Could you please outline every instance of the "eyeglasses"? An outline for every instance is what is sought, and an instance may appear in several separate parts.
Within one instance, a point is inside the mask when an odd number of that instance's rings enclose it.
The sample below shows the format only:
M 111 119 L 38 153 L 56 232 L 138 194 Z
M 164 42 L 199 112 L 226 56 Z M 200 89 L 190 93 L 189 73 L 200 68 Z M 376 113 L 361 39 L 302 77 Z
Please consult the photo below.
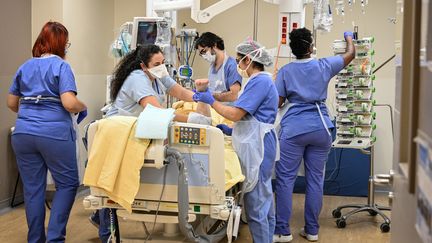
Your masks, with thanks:
M 208 50 L 207 46 L 206 48 L 201 49 L 201 51 L 199 51 L 199 55 L 202 56 L 206 54 Z
M 71 44 L 69 41 L 66 45 L 66 49 L 70 48 Z

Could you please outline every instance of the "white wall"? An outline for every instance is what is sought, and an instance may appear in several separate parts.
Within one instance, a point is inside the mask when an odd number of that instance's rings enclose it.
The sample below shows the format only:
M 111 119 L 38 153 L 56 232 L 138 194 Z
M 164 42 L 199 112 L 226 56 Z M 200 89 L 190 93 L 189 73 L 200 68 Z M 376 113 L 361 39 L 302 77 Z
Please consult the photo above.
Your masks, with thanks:
M 114 60 L 109 57 L 109 48 L 114 35 L 114 0 L 32 0 L 32 34 L 34 42 L 42 27 L 49 20 L 61 22 L 69 30 L 69 40 L 71 44 L 66 57 L 66 61 L 71 64 L 75 77 L 78 90 L 78 98 L 82 100 L 88 107 L 88 116 L 80 125 L 82 137 L 83 133 L 83 126 L 87 123 L 96 119 L 100 119 L 102 114 L 99 110 L 104 106 L 105 100 L 105 94 L 106 76 L 112 72 Z M 81 160 L 86 160 L 86 153 L 81 145 Z
M 12 195 L 18 172 L 12 149 L 9 140 L 10 128 L 15 125 L 16 114 L 8 109 L 6 105 L 6 99 L 12 79 L 20 65 L 26 60 L 31 57 L 31 20 L 30 16 L 31 12 L 31 4 L 28 0 L 3 1 L 0 10 L 0 33 L 2 33 L 0 40 L 0 73 L 0 166 L 0 209 L 7 206 Z M 22 191 L 18 189 L 17 201 L 22 201 Z

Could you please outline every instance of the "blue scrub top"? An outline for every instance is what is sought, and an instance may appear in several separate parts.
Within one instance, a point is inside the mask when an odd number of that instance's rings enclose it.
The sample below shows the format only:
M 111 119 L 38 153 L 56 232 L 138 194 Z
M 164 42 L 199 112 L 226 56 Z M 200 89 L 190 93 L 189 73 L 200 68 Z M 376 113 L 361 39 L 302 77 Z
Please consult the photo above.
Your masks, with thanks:
M 123 84 L 114 102 L 114 106 L 112 106 L 106 115 L 109 116 L 118 114 L 119 112 L 118 108 L 122 109 L 133 114 L 137 114 L 143 110 L 143 107 L 139 104 L 140 100 L 146 97 L 151 96 L 155 96 L 161 104 L 163 102 L 158 98 L 165 95 L 176 83 L 171 77 L 167 76 L 160 79 L 156 79 L 154 82 L 150 80 L 143 70 L 139 69 L 131 72 L 126 79 Z
M 276 80 L 276 85 L 279 96 L 287 98 L 289 102 L 294 104 L 283 117 L 281 123 L 281 137 L 289 138 L 306 133 L 324 129 L 319 113 L 315 104 L 316 102 L 320 103 L 321 110 L 328 128 L 334 127 L 328 115 L 327 109 L 324 103 L 327 98 L 327 90 L 329 82 L 332 78 L 344 68 L 344 61 L 342 56 L 327 57 L 329 58 L 296 60 L 282 67 L 279 71 Z
M 236 83 L 242 84 L 242 79 L 241 75 L 237 72 L 237 64 L 235 58 L 228 56 L 228 58 L 224 66 L 224 79 L 226 91 L 230 91 L 230 87 Z M 214 69 L 213 63 L 210 67 L 210 71 L 214 74 L 216 74 L 219 70 Z
M 77 93 L 75 79 L 72 71 L 70 65 L 61 58 L 52 54 L 51 56 L 29 59 L 18 69 L 8 93 L 21 97 L 34 97 L 38 96 L 47 97 L 54 97 L 60 99 L 60 95 L 66 92 L 72 92 Z M 15 129 L 13 134 L 27 134 L 51 138 L 61 140 L 75 140 L 76 135 L 74 130 L 70 113 L 66 111 L 61 102 L 49 101 L 40 101 L 36 104 L 35 101 L 21 101 L 20 104 Z
M 266 123 L 273 124 L 275 120 L 278 108 L 278 94 L 275 86 L 272 80 L 270 75 L 266 73 L 260 73 L 256 76 L 251 78 L 245 88 L 242 94 L 234 104 L 233 106 L 244 110 L 255 117 L 258 121 Z

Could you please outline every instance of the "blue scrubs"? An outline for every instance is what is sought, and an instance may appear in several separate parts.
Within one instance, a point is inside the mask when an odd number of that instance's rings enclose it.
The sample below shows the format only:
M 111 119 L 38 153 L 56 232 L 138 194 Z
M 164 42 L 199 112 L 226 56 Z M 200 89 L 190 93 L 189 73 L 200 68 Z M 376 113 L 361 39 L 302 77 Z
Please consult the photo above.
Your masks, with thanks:
M 170 90 L 176 83 L 171 77 L 167 76 L 160 79 L 156 79 L 153 83 L 149 78 L 143 71 L 144 70 L 139 69 L 131 72 L 124 82 L 115 100 L 113 105 L 107 113 L 106 116 L 119 115 L 119 114 L 124 115 L 128 114 L 132 116 L 139 116 L 143 109 L 143 107 L 139 104 L 140 100 L 148 96 L 154 96 L 157 98 L 161 105 L 164 105 L 166 95 Z
M 235 83 L 239 83 L 241 86 L 242 79 L 241 75 L 237 72 L 237 64 L 234 57 L 228 57 L 228 59 L 224 67 L 225 78 L 225 82 L 226 90 L 229 91 L 231 86 L 235 84 Z
M 268 132 L 264 138 L 264 159 L 260 166 L 258 182 L 253 190 L 244 194 L 244 204 L 247 215 L 249 228 L 254 242 L 261 243 L 272 242 L 275 222 L 272 185 L 271 183 L 272 173 L 276 155 L 276 144 L 277 140 L 275 132 Z M 233 106 L 243 109 L 256 118 L 258 121 L 271 124 L 275 123 L 278 103 L 278 96 L 276 88 L 268 74 L 261 73 L 250 79 L 242 94 Z
M 208 76 L 211 83 L 209 86 L 210 91 L 218 93 L 223 92 L 230 91 L 230 87 L 236 83 L 239 83 L 241 86 L 242 78 L 237 71 L 237 63 L 233 57 L 227 56 L 226 62 L 220 67 L 216 70 L 213 63 L 210 66 Z M 218 80 L 224 81 L 221 86 L 211 82 L 215 82 Z
M 278 73 L 276 81 L 276 86 L 280 97 L 286 98 L 293 105 L 283 117 L 281 123 L 280 145 L 281 153 L 280 161 L 276 165 L 276 224 L 275 235 L 288 235 L 292 233 L 288 223 L 291 216 L 293 187 L 302 158 L 304 158 L 306 183 L 305 216 L 305 233 L 317 236 L 319 229 L 318 218 L 322 207 L 324 168 L 331 145 L 331 138 L 327 132 L 315 104 L 319 104 L 325 122 L 328 128 L 334 127 L 328 115 L 327 108 L 323 103 L 327 97 L 327 91 L 329 80 L 344 68 L 344 62 L 342 56 L 335 56 L 330 58 L 297 60 L 284 66 Z
M 76 153 L 75 135 L 70 114 L 64 108 L 60 102 L 39 100 L 39 102 L 31 101 L 21 101 L 16 122 L 15 130 L 12 136 L 12 145 L 15 152 L 19 171 L 23 182 L 27 223 L 29 228 L 28 235 L 28 242 L 64 242 L 66 233 L 66 226 L 70 212 L 79 184 Z M 58 56 L 51 56 L 40 58 L 33 58 L 25 62 L 18 70 L 8 93 L 22 97 L 53 97 L 59 99 L 61 94 L 67 92 L 77 92 L 74 78 L 70 65 Z M 53 201 L 47 234 L 46 236 L 44 224 L 45 218 L 45 197 L 47 169 L 50 171 L 55 182 L 56 191 Z

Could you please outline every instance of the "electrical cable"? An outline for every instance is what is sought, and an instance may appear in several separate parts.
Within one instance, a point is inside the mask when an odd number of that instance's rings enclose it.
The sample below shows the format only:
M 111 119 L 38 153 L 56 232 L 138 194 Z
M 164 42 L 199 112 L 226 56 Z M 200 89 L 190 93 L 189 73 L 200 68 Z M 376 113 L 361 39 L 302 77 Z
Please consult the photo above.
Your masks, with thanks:
M 194 50 L 194 56 L 193 57 L 191 66 L 193 66 L 196 54 L 196 50 Z
M 392 129 L 392 140 L 394 140 L 394 128 L 393 113 L 393 109 L 391 105 L 389 104 L 376 104 L 373 106 L 384 107 L 388 107 L 390 112 L 391 127 Z
M 189 53 L 188 44 L 188 37 L 186 33 L 185 34 L 184 39 L 185 43 L 186 55 L 184 55 L 184 60 L 186 65 L 190 65 L 188 63 L 188 51 Z
M 339 164 L 336 159 L 336 151 L 334 154 L 334 161 L 336 162 L 335 167 L 331 173 L 326 180 L 325 178 L 324 181 L 331 181 L 330 179 L 332 178 L 335 173 L 336 173 L 338 164 Z
M 276 73 L 278 69 L 278 63 L 280 52 L 280 50 L 282 42 L 279 42 L 277 54 L 274 67 L 274 73 Z
M 126 54 L 129 53 L 129 50 L 125 43 L 124 37 L 123 36 L 124 32 L 122 30 L 120 34 L 120 35 L 123 46 L 125 48 L 125 52 Z
M 332 183 L 336 184 L 337 188 L 336 186 L 337 189 L 335 193 L 336 194 L 338 194 L 340 190 L 340 185 L 338 181 L 336 179 L 338 178 L 340 171 L 341 166 L 342 156 L 344 149 L 345 148 L 342 148 L 340 149 L 339 158 L 336 165 L 335 169 L 332 173 L 327 180 L 324 180 L 325 182 Z M 336 172 L 336 174 L 332 180 L 331 177 L 333 176 L 334 172 Z
M 396 54 L 394 54 L 389 58 L 382 64 L 373 71 L 372 74 L 374 74 L 389 62 L 394 58 L 396 57 Z
M 107 241 L 107 243 L 108 243 L 112 240 L 114 239 L 115 232 L 114 219 L 113 215 L 112 210 L 113 209 L 109 208 L 110 224 L 110 231 L 111 233 Z
M 192 40 L 191 40 L 189 48 L 191 48 L 188 50 L 190 50 L 188 55 L 188 59 L 189 61 L 192 54 L 193 51 L 194 53 L 194 44 L 196 40 L 195 37 L 192 37 Z M 195 52 L 196 54 L 196 49 Z
M 176 49 L 177 57 L 178 61 L 176 69 L 177 68 L 178 70 L 179 64 L 180 63 L 181 63 L 180 48 L 177 48 L 178 46 L 178 42 L 176 37 L 176 45 L 175 43 L 176 47 L 175 49 Z
M 154 232 L 157 219 L 161 202 L 165 188 L 166 184 L 166 177 L 168 166 L 167 164 L 164 169 L 163 182 L 163 184 L 160 196 L 158 203 L 157 208 L 155 215 L 155 217 L 152 228 L 152 232 L 146 237 L 145 242 L 146 242 L 150 239 Z

